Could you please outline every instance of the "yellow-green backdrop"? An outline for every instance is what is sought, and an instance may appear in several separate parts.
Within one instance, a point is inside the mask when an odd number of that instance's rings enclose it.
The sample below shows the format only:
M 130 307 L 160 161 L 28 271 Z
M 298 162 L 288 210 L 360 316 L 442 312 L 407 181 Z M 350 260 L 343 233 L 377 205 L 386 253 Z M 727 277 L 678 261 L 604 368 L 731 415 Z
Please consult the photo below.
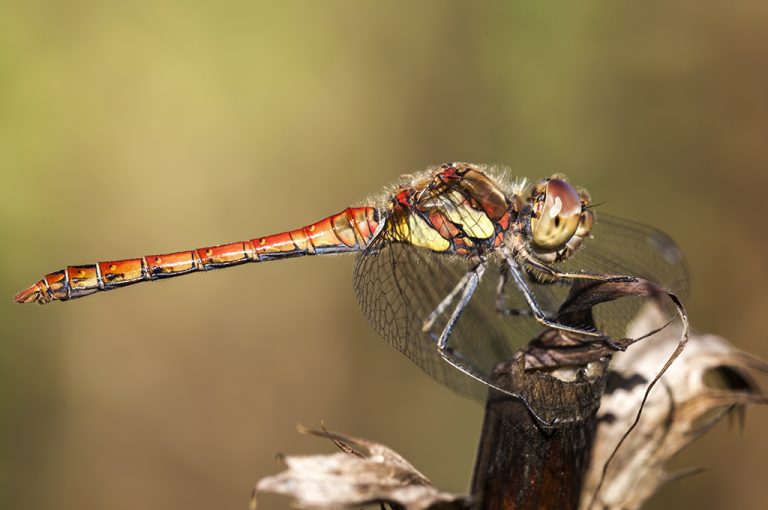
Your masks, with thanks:
M 753 1 L 547 2 L 367 2 L 35 1 L 7 0 L 0 3 L 0 382 L 0 508 L 176 509 L 243 508 L 255 479 L 278 470 L 274 454 L 331 451 L 329 444 L 296 435 L 296 422 L 376 439 L 396 448 L 445 490 L 466 490 L 482 414 L 481 407 L 451 394 L 376 337 L 356 307 L 351 286 L 351 258 L 302 259 L 245 267 L 136 287 L 75 302 L 40 307 L 11 305 L 11 295 L 46 273 L 67 265 L 171 251 L 248 238 L 302 225 L 376 193 L 403 174 L 450 160 L 506 164 L 521 176 L 540 177 L 559 171 L 590 190 L 602 209 L 664 228 L 680 242 L 690 262 L 693 292 L 688 304 L 694 327 L 726 336 L 743 349 L 766 357 L 768 166 L 768 4 Z M 767 410 L 752 409 L 744 433 L 723 424 L 683 455 L 678 466 L 707 465 L 709 471 L 665 488 L 649 508 L 752 508 L 766 498 Z M 266 507 L 283 507 L 283 499 L 265 498 Z

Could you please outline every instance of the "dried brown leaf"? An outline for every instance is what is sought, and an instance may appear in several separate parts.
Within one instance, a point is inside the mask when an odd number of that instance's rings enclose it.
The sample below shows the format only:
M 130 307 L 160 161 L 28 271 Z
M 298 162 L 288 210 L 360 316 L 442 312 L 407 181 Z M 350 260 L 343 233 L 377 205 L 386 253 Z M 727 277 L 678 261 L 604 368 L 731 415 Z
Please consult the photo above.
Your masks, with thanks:
M 768 372 L 768 364 L 737 350 L 722 337 L 693 333 L 686 349 L 660 380 L 655 390 L 650 394 L 637 427 L 627 438 L 611 462 L 604 481 L 593 507 L 604 509 L 637 509 L 663 485 L 680 476 L 666 471 L 665 467 L 673 456 L 708 430 L 730 411 L 766 401 L 749 372 L 756 371 Z M 670 326 L 652 337 L 636 344 L 626 353 L 617 354 L 612 365 L 613 376 L 603 397 L 598 415 L 601 420 L 596 437 L 591 464 L 582 494 L 582 509 L 589 507 L 606 461 L 635 418 L 646 388 L 668 356 L 669 352 L 679 340 L 678 328 Z M 663 314 L 654 306 L 647 306 L 626 332 L 630 337 L 652 329 L 664 321 Z M 708 380 L 716 374 L 722 375 L 720 388 L 713 387 Z
M 256 495 L 267 492 L 291 496 L 294 507 L 318 509 L 352 507 L 376 503 L 396 504 L 409 509 L 418 510 L 437 506 L 463 509 L 463 497 L 438 491 L 433 484 L 398 453 L 379 443 L 325 431 L 303 430 L 303 432 L 329 439 L 342 448 L 343 452 L 325 455 L 287 456 L 281 457 L 288 469 L 279 474 L 261 479 L 256 485 L 252 507 L 256 507 Z

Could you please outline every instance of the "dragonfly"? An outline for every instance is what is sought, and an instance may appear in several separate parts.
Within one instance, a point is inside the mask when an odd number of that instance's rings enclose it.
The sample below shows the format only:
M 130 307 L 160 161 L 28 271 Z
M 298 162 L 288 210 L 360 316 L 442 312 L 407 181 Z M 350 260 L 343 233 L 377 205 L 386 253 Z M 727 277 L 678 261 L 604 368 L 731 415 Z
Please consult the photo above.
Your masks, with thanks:
M 353 278 L 355 296 L 366 318 L 380 335 L 432 377 L 460 394 L 482 399 L 488 394 L 493 366 L 509 357 L 544 327 L 596 339 L 610 332 L 620 336 L 641 305 L 626 298 L 594 311 L 599 329 L 556 322 L 555 313 L 574 280 L 601 280 L 618 275 L 645 278 L 681 296 L 687 292 L 687 273 L 684 258 L 673 240 L 657 229 L 597 212 L 588 192 L 569 183 L 562 174 L 536 181 L 512 177 L 507 170 L 466 163 L 449 163 L 406 177 L 378 200 L 352 207 L 301 228 L 239 242 L 184 251 L 67 267 L 49 274 L 15 296 L 17 303 L 64 301 L 135 284 L 248 263 L 273 261 L 302 256 L 356 253 Z

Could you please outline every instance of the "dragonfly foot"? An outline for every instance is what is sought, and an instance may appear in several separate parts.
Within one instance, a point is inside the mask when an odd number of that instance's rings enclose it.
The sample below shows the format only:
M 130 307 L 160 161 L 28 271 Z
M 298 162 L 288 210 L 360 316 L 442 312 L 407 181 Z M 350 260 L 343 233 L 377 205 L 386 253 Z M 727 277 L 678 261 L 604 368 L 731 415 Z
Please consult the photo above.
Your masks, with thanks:
M 602 340 L 603 344 L 612 350 L 622 352 L 626 351 L 626 346 L 618 343 L 608 336 L 604 336 Z

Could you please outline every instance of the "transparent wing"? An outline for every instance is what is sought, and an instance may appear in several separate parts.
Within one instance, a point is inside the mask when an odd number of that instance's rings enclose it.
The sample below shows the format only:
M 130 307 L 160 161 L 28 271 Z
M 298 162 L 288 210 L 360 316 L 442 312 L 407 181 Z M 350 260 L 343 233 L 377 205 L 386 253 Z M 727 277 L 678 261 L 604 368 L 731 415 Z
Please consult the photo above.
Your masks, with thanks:
M 597 217 L 591 236 L 570 258 L 559 265 L 560 269 L 571 271 L 583 270 L 591 272 L 635 276 L 649 280 L 675 293 L 684 301 L 689 293 L 688 271 L 684 256 L 675 242 L 666 234 L 652 227 L 606 214 L 600 213 Z M 594 311 L 597 326 L 613 337 L 622 337 L 626 335 L 626 327 L 636 316 L 641 306 L 647 302 L 647 298 L 624 298 L 598 306 Z
M 383 338 L 411 359 L 430 376 L 461 394 L 483 399 L 488 389 L 449 365 L 438 354 L 434 339 L 442 331 L 455 304 L 451 304 L 435 323 L 430 331 L 434 336 L 421 330 L 425 320 L 479 261 L 475 258 L 436 253 L 397 241 L 386 228 L 356 260 L 354 274 L 356 297 L 365 316 Z M 539 333 L 543 327 L 530 316 L 502 313 L 498 310 L 527 310 L 526 302 L 510 278 L 502 288 L 503 306 L 499 307 L 497 296 L 503 265 L 499 257 L 493 253 L 488 260 L 484 277 L 448 340 L 448 344 L 458 356 L 478 374 L 489 378 L 494 364 L 505 360 Z M 687 274 L 684 260 L 673 240 L 659 231 L 639 224 L 602 214 L 591 238 L 567 261 L 560 265 L 560 269 L 638 276 L 651 280 L 680 294 L 687 292 Z M 625 336 L 627 327 L 647 298 L 623 298 L 596 306 L 595 317 L 597 326 L 617 338 Z M 553 315 L 567 295 L 570 281 L 542 284 L 528 282 L 546 314 Z
M 676 243 L 665 233 L 652 227 L 606 214 L 600 212 L 596 219 L 591 238 L 586 240 L 576 253 L 561 265 L 567 270 L 582 269 L 586 271 L 638 276 L 655 282 L 678 294 L 681 298 L 685 298 L 689 290 L 687 266 L 683 255 Z
M 460 394 L 483 399 L 488 392 L 485 386 L 460 372 L 444 361 L 438 353 L 434 339 L 444 328 L 455 302 L 440 316 L 431 329 L 432 336 L 422 330 L 424 322 L 443 299 L 451 293 L 464 275 L 478 263 L 478 259 L 440 254 L 394 241 L 383 233 L 355 260 L 354 285 L 358 302 L 366 317 L 380 335 L 415 362 L 426 373 Z M 491 259 L 481 282 L 448 340 L 448 344 L 462 361 L 479 374 L 489 378 L 493 365 L 510 357 L 512 353 L 532 339 L 542 327 L 529 316 L 504 316 L 496 311 L 496 297 L 501 271 L 499 260 Z M 505 303 L 506 307 L 525 309 L 525 301 L 512 285 L 506 284 Z M 557 299 L 552 298 L 555 286 L 549 285 L 541 291 L 545 301 L 560 302 L 568 290 L 562 288 Z

